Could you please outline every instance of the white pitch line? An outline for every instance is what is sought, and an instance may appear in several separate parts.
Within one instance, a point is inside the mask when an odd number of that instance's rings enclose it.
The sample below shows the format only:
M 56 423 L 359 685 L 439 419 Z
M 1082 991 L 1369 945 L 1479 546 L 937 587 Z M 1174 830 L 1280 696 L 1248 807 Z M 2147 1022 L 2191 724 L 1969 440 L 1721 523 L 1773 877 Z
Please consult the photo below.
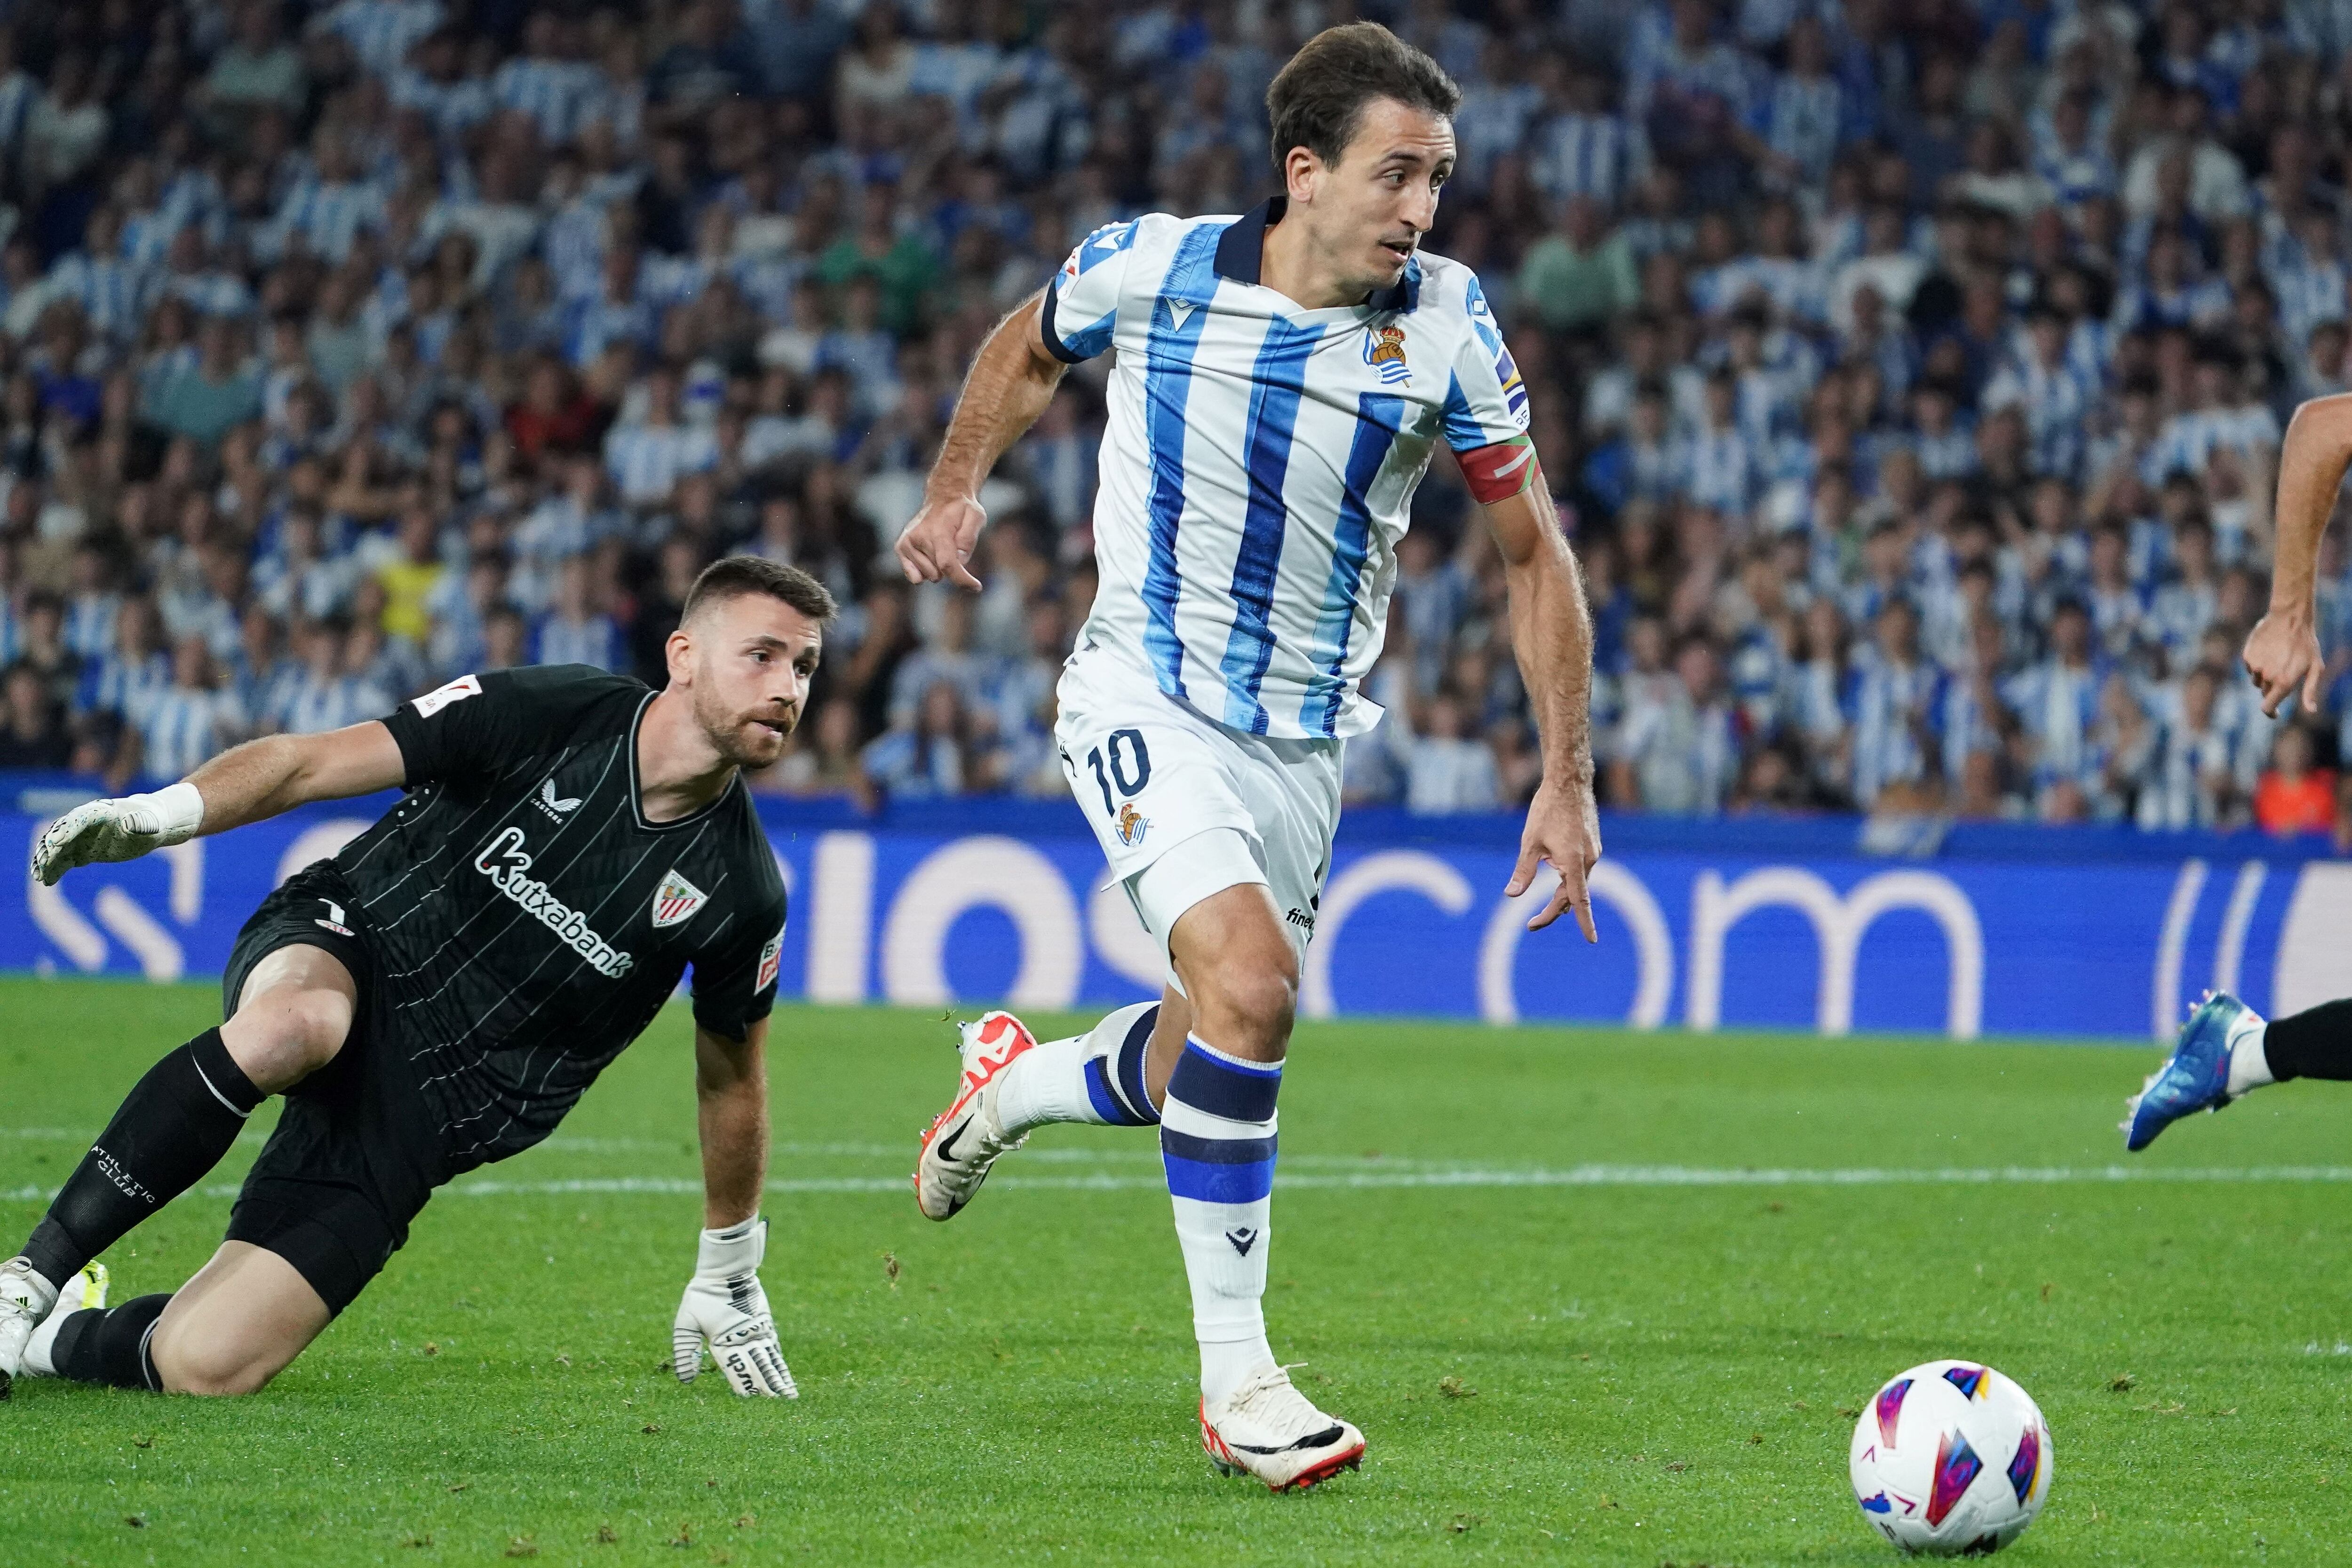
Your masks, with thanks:
M 1811 1168 L 1739 1168 L 1592 1165 L 1554 1169 L 1467 1166 L 1277 1175 L 1276 1186 L 1291 1189 L 1685 1187 L 1959 1186 L 2352 1184 L 2352 1166 L 2147 1167 L 2115 1166 L 2077 1167 Z M 594 1195 L 693 1196 L 704 1191 L 701 1181 L 686 1177 L 620 1176 L 524 1181 L 494 1177 L 462 1180 L 446 1189 L 451 1196 L 477 1197 Z M 1161 1176 L 1022 1176 L 1009 1174 L 994 1176 L 992 1186 L 1003 1190 L 1108 1191 L 1165 1190 Z M 781 1194 L 904 1194 L 911 1186 L 905 1176 L 783 1177 L 768 1181 L 766 1191 Z M 39 1203 L 54 1197 L 55 1188 L 27 1185 L 0 1191 L 0 1200 Z M 239 1186 L 230 1182 L 200 1188 L 206 1197 L 235 1197 Z

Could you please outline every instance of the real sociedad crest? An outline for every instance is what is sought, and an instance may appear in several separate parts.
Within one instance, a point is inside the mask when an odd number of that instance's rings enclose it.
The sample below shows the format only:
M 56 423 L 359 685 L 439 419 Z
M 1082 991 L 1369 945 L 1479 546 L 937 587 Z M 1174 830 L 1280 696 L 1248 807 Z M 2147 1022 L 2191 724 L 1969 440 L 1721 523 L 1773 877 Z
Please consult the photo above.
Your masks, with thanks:
M 663 879 L 653 898 L 652 925 L 657 929 L 676 925 L 688 919 L 703 906 L 709 895 L 695 886 L 673 868 Z
M 1363 353 L 1364 362 L 1374 369 L 1384 385 L 1398 385 L 1410 383 L 1411 374 L 1405 353 L 1405 334 L 1402 327 L 1392 325 L 1367 326 L 1364 334 Z

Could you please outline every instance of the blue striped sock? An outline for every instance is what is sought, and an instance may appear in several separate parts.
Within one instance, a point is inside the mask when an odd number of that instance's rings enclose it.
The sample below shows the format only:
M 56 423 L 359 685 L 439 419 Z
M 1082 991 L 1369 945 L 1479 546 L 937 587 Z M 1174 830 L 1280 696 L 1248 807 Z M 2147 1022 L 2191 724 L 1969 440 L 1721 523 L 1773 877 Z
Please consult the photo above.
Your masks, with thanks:
M 1138 1126 L 1156 1124 L 1159 1118 L 1143 1086 L 1144 1060 L 1159 1012 L 1159 1001 L 1132 1004 L 1107 1015 L 1084 1035 L 1039 1043 L 1016 1058 L 1005 1071 L 998 1091 L 997 1111 L 1005 1136 L 1016 1137 L 1037 1126 L 1059 1123 Z
M 1192 1036 L 1168 1085 L 1160 1124 L 1163 1162 L 1192 1297 L 1196 1336 L 1202 1347 L 1202 1396 L 1218 1399 L 1258 1364 L 1271 1364 L 1262 1311 L 1270 1238 L 1270 1197 L 1277 1144 L 1276 1104 L 1281 1075 L 1280 1064 L 1251 1062 L 1219 1051 Z
M 1145 1060 L 1159 1017 L 1160 1003 L 1143 1004 L 1113 1050 L 1089 1057 L 1085 1067 L 1089 1101 L 1103 1123 L 1117 1125 L 1148 1125 L 1159 1124 L 1160 1115 L 1150 1098 L 1145 1082 Z

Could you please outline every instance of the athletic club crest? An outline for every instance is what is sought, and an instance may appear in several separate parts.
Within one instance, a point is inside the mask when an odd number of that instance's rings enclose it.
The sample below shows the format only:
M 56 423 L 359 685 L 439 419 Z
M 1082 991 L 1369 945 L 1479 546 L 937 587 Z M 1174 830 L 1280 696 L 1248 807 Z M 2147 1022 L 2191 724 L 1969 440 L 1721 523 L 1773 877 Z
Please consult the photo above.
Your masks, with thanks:
M 1374 369 L 1384 385 L 1402 385 L 1410 382 L 1411 374 L 1405 353 L 1405 334 L 1402 327 L 1392 325 L 1367 326 L 1364 333 L 1363 361 Z
M 652 925 L 657 929 L 676 925 L 688 919 L 703 906 L 709 895 L 689 882 L 674 867 L 662 880 L 653 898 Z
M 1149 820 L 1137 811 L 1131 801 L 1123 801 L 1120 806 L 1115 827 L 1115 831 L 1121 843 L 1129 847 L 1139 845 L 1148 829 Z

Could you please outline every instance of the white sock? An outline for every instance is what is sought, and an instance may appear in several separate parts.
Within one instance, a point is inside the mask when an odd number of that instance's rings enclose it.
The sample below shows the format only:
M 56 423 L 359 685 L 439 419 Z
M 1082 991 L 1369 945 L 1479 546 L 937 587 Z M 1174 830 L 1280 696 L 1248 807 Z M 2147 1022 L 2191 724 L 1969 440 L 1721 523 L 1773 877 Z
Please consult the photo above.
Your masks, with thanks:
M 58 1375 L 52 1359 L 55 1342 L 66 1320 L 82 1307 L 87 1281 L 86 1274 L 77 1272 L 58 1292 L 54 1307 L 31 1335 L 23 1355 L 22 1371 L 28 1375 L 52 1377 Z
M 1017 1137 L 1037 1126 L 1057 1123 L 1140 1125 L 1151 1120 L 1148 1099 L 1139 1115 L 1118 1085 L 1123 1065 L 1139 1085 L 1141 1061 L 1160 1004 L 1157 1000 L 1123 1007 L 1106 1016 L 1084 1035 L 1038 1044 L 1014 1060 L 997 1086 L 996 1113 L 1005 1137 Z
M 1263 1323 L 1262 1313 L 1257 1313 L 1255 1330 L 1245 1338 L 1230 1341 L 1202 1340 L 1199 1343 L 1202 1368 L 1201 1384 L 1203 1399 L 1213 1401 L 1229 1394 L 1254 1374 L 1276 1366 Z
M 1270 1238 L 1270 1191 L 1275 1165 L 1279 1065 L 1252 1062 L 1228 1055 L 1192 1037 L 1171 1077 L 1162 1109 L 1161 1145 L 1179 1240 L 1185 1260 L 1202 1355 L 1202 1396 L 1212 1403 L 1227 1396 L 1252 1372 L 1275 1364 L 1262 1317 Z
M 2226 1092 L 2233 1099 L 2256 1088 L 2272 1084 L 2275 1082 L 2267 1061 L 2265 1043 L 2267 1024 L 2244 1030 L 2231 1044 Z

